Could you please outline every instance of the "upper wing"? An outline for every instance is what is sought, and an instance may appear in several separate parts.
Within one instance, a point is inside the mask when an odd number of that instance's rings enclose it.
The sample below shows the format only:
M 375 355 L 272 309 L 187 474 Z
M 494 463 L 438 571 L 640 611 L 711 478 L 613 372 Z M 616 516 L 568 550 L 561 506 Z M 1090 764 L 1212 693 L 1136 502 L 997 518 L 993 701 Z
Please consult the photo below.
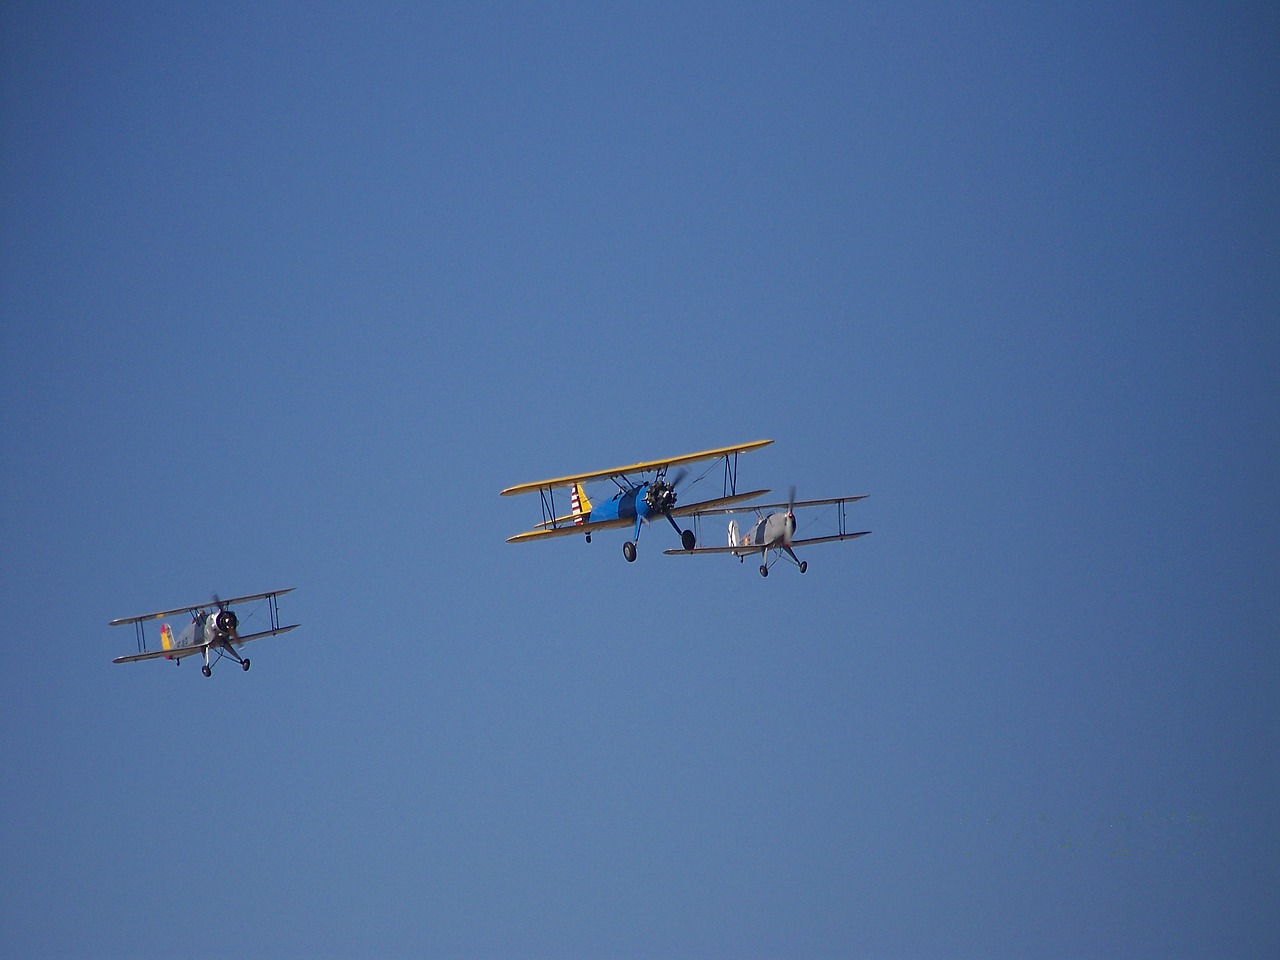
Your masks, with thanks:
M 160 658 L 179 659 L 203 652 L 206 644 L 202 642 L 185 646 L 171 648 L 167 650 L 157 650 L 115 658 L 112 663 L 125 663 Z M 287 632 L 301 625 L 294 624 L 275 629 L 247 635 L 239 636 L 234 643 L 238 646 L 254 640 Z
M 727 515 L 751 511 L 776 510 L 789 507 L 800 508 L 845 504 L 865 499 L 870 495 L 858 495 L 858 496 L 801 501 L 796 501 L 790 505 L 786 502 L 766 504 L 753 504 L 726 509 L 700 509 L 694 512 L 699 516 Z
M 215 605 L 212 600 L 205 603 L 186 606 L 158 612 L 146 614 L 134 617 L 116 619 L 109 622 L 109 626 L 125 625 L 155 619 L 160 619 L 210 607 Z M 265 599 L 271 597 L 277 597 L 296 589 L 290 587 L 285 589 L 252 595 L 220 600 L 222 607 Z
M 635 523 L 635 517 L 597 521 L 589 521 L 579 524 L 572 523 L 570 518 L 563 525 L 547 529 L 534 529 L 508 538 L 507 542 L 522 542 L 530 540 L 552 537 L 591 533 L 600 530 L 633 527 Z M 674 516 L 682 516 L 694 514 L 704 505 L 723 505 L 762 496 L 770 491 L 763 489 L 674 508 L 670 513 Z
M 685 464 L 707 459 L 713 459 L 759 448 L 774 442 L 771 440 L 760 440 L 745 444 L 719 448 L 681 456 L 664 460 L 653 460 L 599 471 L 567 476 L 513 486 L 501 491 L 502 497 L 533 492 L 550 487 L 565 486 L 577 482 L 584 482 L 611 477 L 658 470 L 679 464 Z
M 719 554 L 750 555 L 764 550 L 782 549 L 780 544 L 776 546 L 763 547 L 759 545 L 704 547 L 696 547 L 692 550 L 670 549 L 663 551 L 668 555 Z M 871 531 L 850 533 L 803 539 L 793 539 L 789 545 L 793 548 L 828 542 L 840 541 L 858 538 L 868 535 Z

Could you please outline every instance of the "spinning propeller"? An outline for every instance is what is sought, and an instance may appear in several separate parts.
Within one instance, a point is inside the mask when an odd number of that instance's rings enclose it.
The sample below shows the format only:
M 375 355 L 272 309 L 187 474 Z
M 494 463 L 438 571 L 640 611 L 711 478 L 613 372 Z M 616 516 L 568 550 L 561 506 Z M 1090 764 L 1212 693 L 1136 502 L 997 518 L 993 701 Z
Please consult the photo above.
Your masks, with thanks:
M 688 474 L 687 469 L 681 468 L 669 482 L 664 476 L 660 476 L 650 483 L 645 494 L 645 501 L 652 510 L 659 513 L 666 514 L 677 504 L 677 489 Z
M 239 622 L 236 613 L 225 605 L 220 599 L 217 593 L 213 593 L 213 601 L 219 611 L 216 616 L 215 623 L 218 632 L 227 636 L 234 641 L 238 638 L 237 630 Z

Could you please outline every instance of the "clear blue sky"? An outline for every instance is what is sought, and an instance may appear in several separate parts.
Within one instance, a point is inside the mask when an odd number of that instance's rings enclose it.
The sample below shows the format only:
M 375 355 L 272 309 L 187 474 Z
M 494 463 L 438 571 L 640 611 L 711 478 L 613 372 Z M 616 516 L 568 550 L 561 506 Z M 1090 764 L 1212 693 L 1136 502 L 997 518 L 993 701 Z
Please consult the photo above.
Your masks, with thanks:
M 17 957 L 1271 957 L 1277 953 L 1280 435 L 1280 12 L 1274 4 L 368 4 L 13 3 L 0 7 L 0 601 L 6 656 L 0 672 L 0 954 Z M 503 539 L 538 520 L 537 499 L 499 499 L 508 484 L 767 437 L 776 444 L 741 461 L 743 481 L 812 497 L 870 493 L 851 513 L 870 538 L 811 550 L 809 572 L 661 556 L 673 532 L 650 528 L 632 566 L 617 534 L 515 547 Z M 110 618 L 286 585 L 283 614 L 303 629 L 252 647 L 253 671 L 110 663 L 134 643 Z

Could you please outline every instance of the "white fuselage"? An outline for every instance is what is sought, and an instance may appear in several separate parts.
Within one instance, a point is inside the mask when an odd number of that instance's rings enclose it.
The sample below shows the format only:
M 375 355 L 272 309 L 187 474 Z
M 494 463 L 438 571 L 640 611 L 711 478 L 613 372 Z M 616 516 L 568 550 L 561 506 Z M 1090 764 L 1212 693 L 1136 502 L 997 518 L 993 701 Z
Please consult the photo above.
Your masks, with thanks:
M 743 556 L 753 552 L 783 547 L 790 543 L 796 525 L 794 515 L 790 513 L 772 513 L 760 519 L 745 533 L 740 533 L 736 520 L 729 523 L 729 546 L 744 548 L 739 552 L 735 551 L 735 555 Z
M 217 612 L 198 612 L 183 630 L 177 639 L 175 647 L 181 648 L 193 646 L 216 645 L 227 640 L 234 639 L 234 635 L 227 631 L 219 629 Z M 233 629 L 236 624 L 231 624 Z

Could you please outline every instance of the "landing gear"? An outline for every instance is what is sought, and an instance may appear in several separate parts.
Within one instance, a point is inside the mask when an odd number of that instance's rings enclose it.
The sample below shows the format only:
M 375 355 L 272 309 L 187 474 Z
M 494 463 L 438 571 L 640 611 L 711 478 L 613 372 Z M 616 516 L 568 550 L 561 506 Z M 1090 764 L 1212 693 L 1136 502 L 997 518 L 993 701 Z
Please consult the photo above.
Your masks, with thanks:
M 623 553 L 627 562 L 634 562 L 636 558 L 636 546 L 634 542 L 630 541 L 626 541 L 623 545 Z
M 201 670 L 202 673 L 206 678 L 211 677 L 211 667 L 208 665 L 202 665 Z
M 803 574 L 807 571 L 807 561 L 801 561 L 795 554 L 789 545 L 783 545 L 782 549 L 784 550 L 787 556 L 797 567 L 800 573 Z
M 768 575 L 768 569 L 767 565 L 763 564 L 759 567 L 760 576 L 767 577 Z
M 250 667 L 250 660 L 246 658 L 246 659 L 242 660 L 242 670 L 247 672 Z
M 682 530 L 670 512 L 666 511 L 664 515 L 673 528 L 679 535 L 681 539 L 682 548 L 687 551 L 693 550 L 696 544 L 696 538 L 694 532 L 689 529 Z
M 586 532 L 585 537 L 586 543 L 591 543 L 591 538 L 592 540 L 591 534 L 590 532 Z

